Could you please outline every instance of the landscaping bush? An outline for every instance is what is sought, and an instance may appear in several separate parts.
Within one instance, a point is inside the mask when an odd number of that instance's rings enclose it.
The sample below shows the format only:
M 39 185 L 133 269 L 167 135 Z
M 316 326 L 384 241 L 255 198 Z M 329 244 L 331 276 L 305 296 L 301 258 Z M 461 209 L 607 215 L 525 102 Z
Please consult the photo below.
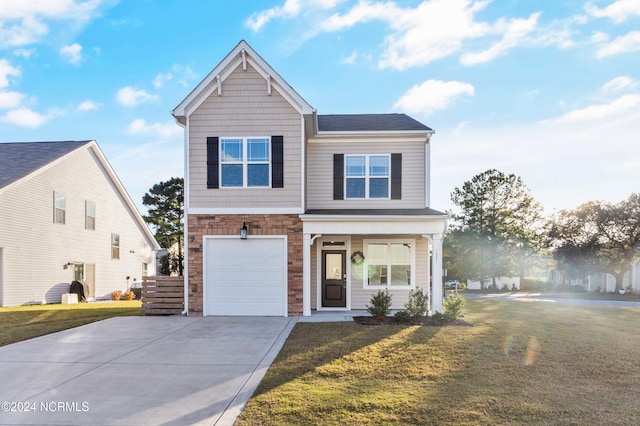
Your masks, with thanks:
M 426 315 L 428 307 L 428 295 L 424 293 L 422 289 L 416 289 L 410 291 L 408 300 L 404 305 L 408 312 L 412 317 L 417 317 Z
M 371 305 L 367 305 L 367 311 L 373 316 L 386 316 L 390 313 L 391 309 L 392 297 L 388 292 L 388 290 L 383 291 L 379 290 L 376 294 L 372 296 L 370 301 Z
M 130 291 L 125 292 L 122 296 L 125 300 L 130 301 L 135 299 L 135 294 L 133 291 L 129 290 Z
M 122 296 L 122 292 L 120 291 L 115 291 L 111 293 L 111 299 L 115 301 L 116 301 L 120 300 Z
M 457 318 L 461 314 L 462 310 L 466 303 L 466 299 L 458 293 L 452 293 L 444 298 L 443 301 L 444 315 L 452 319 Z
M 403 323 L 409 322 L 413 316 L 412 316 L 410 312 L 403 310 L 404 311 L 399 311 L 395 313 L 394 317 L 396 321 Z

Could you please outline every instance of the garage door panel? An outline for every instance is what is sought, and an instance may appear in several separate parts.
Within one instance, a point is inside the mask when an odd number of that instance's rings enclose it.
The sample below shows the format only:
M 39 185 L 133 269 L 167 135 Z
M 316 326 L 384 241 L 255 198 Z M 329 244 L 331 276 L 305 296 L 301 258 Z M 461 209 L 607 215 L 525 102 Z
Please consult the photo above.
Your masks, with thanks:
M 270 238 L 250 238 L 246 240 L 235 238 L 207 238 L 205 245 L 205 315 L 258 315 L 283 316 L 287 314 L 286 305 L 287 272 L 286 245 L 286 237 L 279 236 Z

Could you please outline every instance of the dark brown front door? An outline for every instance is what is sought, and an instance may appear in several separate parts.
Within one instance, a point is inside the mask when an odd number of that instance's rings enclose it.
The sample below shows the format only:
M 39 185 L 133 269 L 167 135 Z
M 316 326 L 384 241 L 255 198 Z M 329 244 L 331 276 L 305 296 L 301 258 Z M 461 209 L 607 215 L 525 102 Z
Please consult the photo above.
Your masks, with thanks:
M 322 307 L 346 307 L 346 263 L 345 258 L 346 256 L 344 251 L 322 251 Z

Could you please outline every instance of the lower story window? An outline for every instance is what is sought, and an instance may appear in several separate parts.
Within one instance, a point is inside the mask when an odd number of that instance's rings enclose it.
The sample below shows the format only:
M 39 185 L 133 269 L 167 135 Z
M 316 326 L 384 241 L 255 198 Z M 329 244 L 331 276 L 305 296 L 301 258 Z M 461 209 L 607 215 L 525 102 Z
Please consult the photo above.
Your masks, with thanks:
M 410 287 L 414 286 L 412 276 L 415 264 L 414 246 L 414 242 L 410 240 L 393 240 L 389 241 L 375 240 L 365 240 L 364 244 L 367 269 L 367 275 L 365 278 L 365 287 L 382 287 L 393 288 Z

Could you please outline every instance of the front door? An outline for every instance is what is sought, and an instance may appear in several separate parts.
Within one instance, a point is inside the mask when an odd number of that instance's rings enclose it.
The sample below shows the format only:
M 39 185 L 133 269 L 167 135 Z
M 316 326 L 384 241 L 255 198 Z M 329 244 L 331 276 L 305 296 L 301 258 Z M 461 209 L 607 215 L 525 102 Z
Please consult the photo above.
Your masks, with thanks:
M 331 250 L 333 251 L 322 251 L 322 307 L 346 307 L 346 293 L 347 289 L 346 280 L 346 251 Z

